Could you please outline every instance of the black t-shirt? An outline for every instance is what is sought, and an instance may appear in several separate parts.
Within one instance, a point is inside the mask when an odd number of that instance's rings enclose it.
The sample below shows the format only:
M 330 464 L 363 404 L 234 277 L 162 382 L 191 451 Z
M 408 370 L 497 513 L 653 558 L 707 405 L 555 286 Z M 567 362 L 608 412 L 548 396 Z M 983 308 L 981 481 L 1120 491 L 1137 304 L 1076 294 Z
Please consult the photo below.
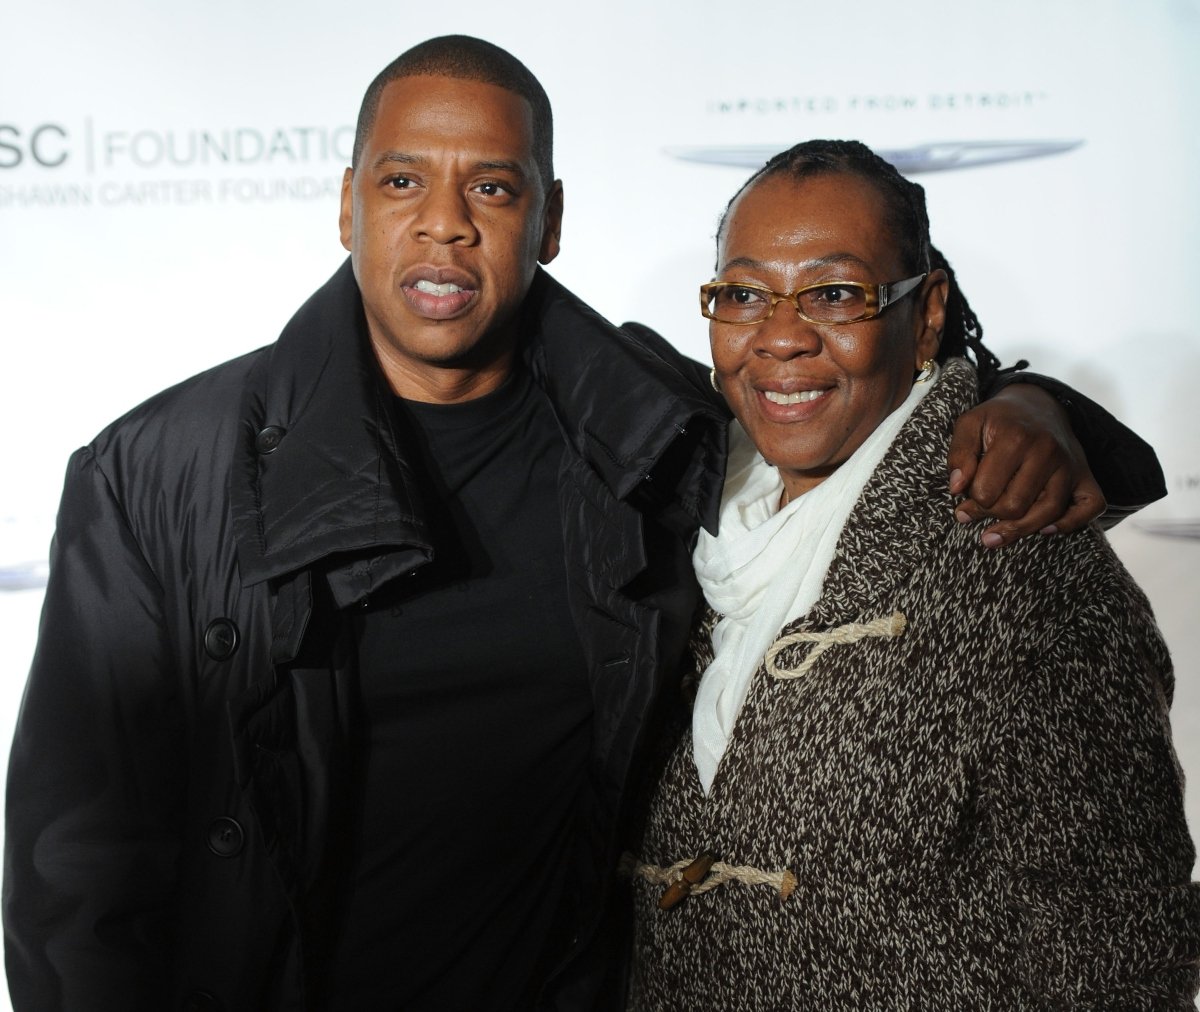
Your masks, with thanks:
M 410 445 L 419 447 L 429 513 L 434 523 L 434 560 L 374 597 L 359 619 L 360 676 L 368 739 L 356 862 L 330 978 L 331 1010 L 515 1010 L 530 1008 L 546 965 L 566 944 L 555 932 L 579 799 L 585 788 L 592 710 L 583 654 L 568 608 L 557 477 L 564 450 L 563 437 L 543 391 L 519 372 L 500 389 L 482 398 L 454 406 L 397 401 L 398 421 Z

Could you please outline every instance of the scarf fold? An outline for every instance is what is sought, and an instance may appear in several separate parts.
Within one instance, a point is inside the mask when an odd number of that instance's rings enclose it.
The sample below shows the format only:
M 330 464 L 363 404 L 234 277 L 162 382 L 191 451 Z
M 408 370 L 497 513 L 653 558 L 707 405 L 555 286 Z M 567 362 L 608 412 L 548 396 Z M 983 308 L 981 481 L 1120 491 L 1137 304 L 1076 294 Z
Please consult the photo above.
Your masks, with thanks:
M 843 528 L 862 490 L 909 416 L 938 378 L 937 370 L 928 382 L 914 384 L 906 400 L 878 425 L 854 454 L 819 485 L 777 510 L 784 484 L 776 468 L 766 462 L 738 422 L 730 423 L 728 464 L 716 538 L 702 530 L 692 559 L 706 601 L 721 618 L 713 629 L 714 659 L 702 674 L 693 710 L 693 753 L 701 784 L 707 796 L 756 670 L 762 665 L 763 657 L 783 627 L 806 614 L 817 601 Z

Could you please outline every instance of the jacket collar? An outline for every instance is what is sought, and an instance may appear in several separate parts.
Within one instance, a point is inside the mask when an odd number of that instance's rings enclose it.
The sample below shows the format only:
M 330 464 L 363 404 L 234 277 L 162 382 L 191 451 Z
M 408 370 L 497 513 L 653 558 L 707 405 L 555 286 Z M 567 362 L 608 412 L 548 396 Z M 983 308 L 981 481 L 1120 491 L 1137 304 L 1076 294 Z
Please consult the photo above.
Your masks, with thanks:
M 243 581 L 250 585 L 324 563 L 337 604 L 348 604 L 433 556 L 420 487 L 393 428 L 390 396 L 371 352 L 359 293 L 349 260 L 303 305 L 255 366 L 244 395 L 240 439 L 230 480 L 231 505 Z M 628 499 L 646 480 L 675 438 L 692 427 L 696 446 L 691 467 L 672 492 L 695 523 L 715 524 L 724 456 L 724 413 L 697 379 L 697 368 L 662 344 L 655 349 L 610 324 L 539 269 L 523 310 L 526 361 L 554 406 L 568 440 L 620 500 Z
M 954 498 L 949 492 L 945 461 L 948 444 L 956 419 L 978 401 L 975 369 L 964 359 L 949 359 L 935 388 L 922 400 L 867 483 L 842 532 L 823 587 L 821 598 L 805 618 L 787 628 L 786 632 L 805 631 L 839 625 L 887 609 L 916 566 L 957 525 L 953 518 Z
M 533 375 L 547 393 L 570 442 L 618 500 L 626 501 L 663 476 L 655 471 L 669 448 L 683 435 L 692 450 L 689 462 L 667 491 L 689 518 L 693 531 L 698 524 L 715 531 L 724 474 L 728 411 L 709 385 L 705 370 L 679 353 L 653 331 L 635 324 L 615 327 L 540 269 L 526 299 L 524 314 L 525 354 Z
M 288 574 L 328 559 L 337 571 L 330 583 L 340 604 L 361 598 L 390 578 L 431 558 L 432 549 L 417 482 L 397 443 L 392 425 L 389 396 L 371 356 L 358 288 L 348 259 L 329 281 L 304 304 L 259 361 L 244 394 L 241 439 L 231 477 L 230 495 L 243 582 L 250 584 Z

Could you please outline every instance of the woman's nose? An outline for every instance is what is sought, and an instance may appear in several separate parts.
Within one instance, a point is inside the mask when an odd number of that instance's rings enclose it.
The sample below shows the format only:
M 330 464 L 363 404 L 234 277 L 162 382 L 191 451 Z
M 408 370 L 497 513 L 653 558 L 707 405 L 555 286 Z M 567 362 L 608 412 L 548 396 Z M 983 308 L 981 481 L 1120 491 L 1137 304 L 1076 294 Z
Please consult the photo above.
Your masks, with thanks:
M 772 315 L 756 327 L 753 343 L 754 352 L 760 356 L 787 359 L 806 354 L 815 354 L 820 350 L 821 338 L 816 326 L 800 316 L 795 305 L 789 300 L 781 300 L 775 304 Z

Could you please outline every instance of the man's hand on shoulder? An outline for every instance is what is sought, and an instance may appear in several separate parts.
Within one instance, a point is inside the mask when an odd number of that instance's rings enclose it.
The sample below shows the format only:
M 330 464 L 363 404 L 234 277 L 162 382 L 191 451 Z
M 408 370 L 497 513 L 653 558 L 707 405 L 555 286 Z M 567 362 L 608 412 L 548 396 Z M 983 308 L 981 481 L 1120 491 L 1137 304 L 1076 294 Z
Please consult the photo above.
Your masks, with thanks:
M 1097 518 L 1106 508 L 1105 498 L 1089 467 L 1082 446 L 1074 436 L 1065 411 L 1049 393 L 1030 384 L 1013 383 L 957 420 L 948 455 L 951 493 L 965 497 L 956 509 L 956 519 L 965 523 L 990 517 L 997 520 L 982 533 L 983 544 L 990 548 L 1001 547 L 1035 532 L 1047 534 L 1075 532 Z

